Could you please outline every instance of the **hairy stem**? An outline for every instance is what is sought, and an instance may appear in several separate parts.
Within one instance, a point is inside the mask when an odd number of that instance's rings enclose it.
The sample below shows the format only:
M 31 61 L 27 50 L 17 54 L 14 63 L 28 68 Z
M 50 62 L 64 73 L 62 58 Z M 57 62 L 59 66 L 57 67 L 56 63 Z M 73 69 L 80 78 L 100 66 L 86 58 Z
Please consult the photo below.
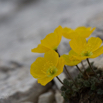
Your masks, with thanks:
M 97 76 L 97 75 L 93 69 L 90 63 L 88 58 L 87 57 L 87 61 L 92 71 L 98 79 L 99 79 Z
M 66 88 L 67 88 L 69 87 L 65 86 L 63 82 L 62 82 L 58 76 L 56 76 L 56 77 L 61 84 Z
M 68 68 L 64 65 L 65 70 L 70 78 L 73 82 L 76 87 L 78 88 L 77 84 L 75 82 L 67 69 Z M 55 51 L 59 54 L 59 58 L 60 56 L 60 55 L 58 51 L 58 50 Z
M 67 68 L 68 67 L 64 66 L 65 69 L 70 78 L 73 82 L 76 87 L 78 88 L 77 84 L 76 84 L 71 75 L 67 69 Z
M 78 65 L 76 65 L 77 69 L 84 75 L 80 68 L 79 69 Z
M 82 60 L 81 63 L 81 64 L 84 70 L 85 70 L 85 67 Z

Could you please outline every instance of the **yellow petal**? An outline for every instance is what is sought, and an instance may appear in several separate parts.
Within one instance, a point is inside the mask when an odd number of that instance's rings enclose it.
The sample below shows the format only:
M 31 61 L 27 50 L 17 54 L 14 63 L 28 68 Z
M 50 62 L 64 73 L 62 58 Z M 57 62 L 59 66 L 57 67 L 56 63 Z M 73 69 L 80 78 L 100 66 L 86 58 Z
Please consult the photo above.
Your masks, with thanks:
M 59 45 L 62 38 L 62 36 L 63 28 L 60 26 L 59 26 L 54 30 L 54 34 L 58 36 L 57 40 L 56 40 L 58 45 Z
M 42 57 L 38 57 L 35 62 L 34 61 L 31 65 L 30 71 L 31 75 L 35 78 L 39 78 L 46 75 L 45 71 L 43 70 L 45 66 L 44 65 L 47 61 Z
M 49 77 L 47 76 L 43 78 L 38 79 L 38 83 L 39 83 L 44 86 L 48 83 L 55 77 L 59 75 L 59 74 L 63 72 L 64 63 L 64 59 L 60 57 L 60 59 L 55 51 L 56 54 L 52 55 L 52 54 L 51 52 L 51 57 L 49 55 L 50 52 L 47 53 L 49 54 L 46 53 L 45 57 L 46 61 L 48 59 L 50 63 L 49 57 L 50 58 L 53 56 L 55 58 L 53 60 L 56 61 L 55 59 L 56 59 L 57 56 L 59 58 L 58 61 L 56 68 L 57 68 L 57 72 L 53 75 Z M 52 61 L 52 62 L 53 62 L 54 61 Z M 50 66 L 51 66 L 51 65 L 50 64 Z M 56 56 L 56 57 L 55 57 L 55 56 Z
M 73 39 L 77 34 L 75 31 L 70 28 L 66 27 L 64 28 L 63 29 L 63 36 L 68 39 Z
M 95 29 L 96 28 L 91 29 L 91 27 L 87 27 L 81 26 L 83 27 L 79 27 L 74 30 L 70 28 L 65 27 L 63 30 L 63 36 L 68 39 L 74 39 L 72 38 L 82 37 L 86 38 L 90 36 Z
M 101 55 L 102 53 L 103 55 L 103 46 L 100 47 L 100 48 L 93 52 L 93 55 L 89 58 L 95 58 Z
M 56 67 L 58 70 L 56 74 L 54 75 L 57 76 L 63 72 L 63 69 L 65 62 L 64 60 L 61 56 L 58 61 L 57 67 Z
M 85 60 L 87 58 L 81 55 L 78 55 L 77 53 L 72 50 L 71 49 L 68 55 L 71 56 L 75 57 L 76 59 L 82 61 L 80 60 Z
M 81 26 L 83 27 L 79 27 L 75 29 L 75 33 L 76 31 L 78 33 L 80 37 L 82 37 L 86 38 L 90 36 L 95 29 L 96 28 L 91 29 L 91 27 L 87 27 Z
M 58 46 L 61 40 L 60 38 L 62 37 L 60 36 L 59 40 L 60 39 L 59 41 L 58 39 L 58 35 L 54 34 L 56 33 L 51 33 L 49 34 L 42 40 L 41 39 L 41 44 L 44 46 L 53 50 L 57 49 Z
M 46 77 L 44 78 L 42 78 L 38 79 L 38 83 L 39 83 L 44 86 L 51 81 L 54 77 L 48 77 L 50 78 Z
M 72 66 L 74 66 L 80 63 L 82 61 L 76 58 L 72 55 L 73 56 L 69 55 L 64 54 L 64 55 L 61 56 L 63 57 L 65 61 L 65 65 Z
M 50 49 L 40 44 L 35 48 L 30 51 L 33 52 L 40 53 L 44 53 L 50 50 Z
M 56 66 L 58 62 L 58 57 L 59 59 L 58 53 L 54 52 L 56 51 L 51 50 L 50 51 L 45 53 L 44 57 L 48 62 L 50 65 L 51 66 Z
M 54 31 L 54 33 L 59 34 L 57 35 L 62 35 L 63 28 L 61 27 L 63 26 L 58 26 Z
M 92 27 L 91 34 L 96 28 L 95 26 L 93 29 Z
M 72 50 L 78 54 L 80 54 L 82 52 L 86 45 L 86 39 L 84 38 L 79 38 L 81 37 L 77 38 L 71 39 L 70 43 L 69 41 L 70 46 L 72 49 Z
M 102 40 L 98 37 L 91 37 L 88 41 L 86 48 L 86 50 L 90 51 L 91 52 L 95 51 L 96 50 L 101 46 L 102 42 Z

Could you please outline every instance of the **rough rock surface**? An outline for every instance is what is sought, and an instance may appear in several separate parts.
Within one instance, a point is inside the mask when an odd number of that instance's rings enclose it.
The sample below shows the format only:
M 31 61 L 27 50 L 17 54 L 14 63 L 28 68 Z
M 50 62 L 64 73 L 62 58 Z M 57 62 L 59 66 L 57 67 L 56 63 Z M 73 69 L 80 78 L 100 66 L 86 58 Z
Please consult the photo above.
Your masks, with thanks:
M 92 36 L 96 36 L 101 38 L 103 41 L 103 11 L 101 12 L 100 12 L 96 15 L 95 15 L 88 20 L 87 23 L 88 26 L 96 27 L 96 31 L 94 32 Z
M 57 90 L 55 95 L 56 103 L 64 103 L 64 101 L 63 97 L 62 97 L 60 92 L 58 91 Z
M 99 12 L 98 11 L 97 15 L 92 16 L 90 19 L 89 18 L 86 25 L 89 26 L 96 27 L 96 29 L 94 33 L 93 32 L 92 36 L 100 37 L 103 41 L 103 11 Z M 94 61 L 94 65 L 99 68 L 103 70 L 103 54 L 98 57 L 94 59 L 91 59 L 91 62 Z
M 41 56 L 40 54 L 35 54 L 31 53 L 31 48 L 32 48 L 36 47 L 39 42 L 40 44 L 40 40 L 44 38 L 48 33 L 53 32 L 53 31 L 58 25 L 67 26 L 74 28 L 81 25 L 85 25 L 86 24 L 88 19 L 90 18 L 95 14 L 102 11 L 103 9 L 103 1 L 101 0 L 96 1 L 92 0 L 80 0 L 73 2 L 75 1 L 69 0 L 60 0 L 59 2 L 54 0 L 38 0 L 38 1 L 26 4 L 27 5 L 16 5 L 16 3 L 11 2 L 7 1 L 7 2 L 0 1 L 0 7 L 3 9 L 0 9 L 0 54 L 1 55 L 0 58 L 3 59 L 16 61 L 25 63 L 29 65 L 34 61 L 36 57 Z M 66 48 L 68 44 L 68 39 L 66 42 L 64 38 L 63 41 L 61 43 L 65 41 L 64 45 L 65 47 Z M 61 47 L 61 50 L 65 50 L 65 52 L 69 51 Z
M 54 99 L 54 95 L 53 92 L 49 91 L 49 92 L 43 94 L 39 96 L 39 100 L 38 103 L 53 103 Z
M 35 103 L 37 102 L 37 99 L 40 94 L 47 91 L 47 90 L 51 88 L 51 83 L 45 86 L 41 86 L 41 85 L 37 83 L 36 79 L 32 78 L 32 77 L 29 72 L 29 67 L 27 67 L 15 62 L 6 62 L 8 61 L 4 62 L 0 61 L 0 103 L 11 103 L 18 102 L 16 103 L 23 101 L 35 101 Z

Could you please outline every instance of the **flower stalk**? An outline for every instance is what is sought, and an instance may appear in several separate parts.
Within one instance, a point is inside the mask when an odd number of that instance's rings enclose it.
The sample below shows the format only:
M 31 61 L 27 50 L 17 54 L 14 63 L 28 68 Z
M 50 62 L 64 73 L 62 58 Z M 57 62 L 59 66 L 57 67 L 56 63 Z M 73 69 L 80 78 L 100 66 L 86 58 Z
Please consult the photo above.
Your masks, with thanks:
M 77 84 L 75 82 L 67 69 L 67 68 L 64 64 L 64 67 L 66 71 L 69 76 L 69 77 L 73 82 L 76 88 L 78 88 Z
M 86 59 L 90 67 L 90 68 L 97 78 L 99 79 L 97 76 L 97 75 L 93 69 L 90 63 L 88 58 Z
M 78 65 L 76 65 L 77 68 L 81 73 L 82 74 L 84 75 L 80 68 L 79 69 Z
M 83 68 L 84 71 L 85 69 L 85 67 L 82 60 L 81 63 L 81 64 Z
M 76 88 L 78 88 L 78 87 L 72 77 L 67 69 L 68 68 L 64 65 L 65 70 L 67 73 L 69 77 L 73 82 Z M 58 54 L 60 58 L 60 55 L 58 51 L 58 50 L 55 51 L 58 53 Z
M 56 77 L 61 84 L 65 87 L 67 88 L 67 86 L 65 86 L 63 82 L 62 82 L 58 76 L 56 76 Z

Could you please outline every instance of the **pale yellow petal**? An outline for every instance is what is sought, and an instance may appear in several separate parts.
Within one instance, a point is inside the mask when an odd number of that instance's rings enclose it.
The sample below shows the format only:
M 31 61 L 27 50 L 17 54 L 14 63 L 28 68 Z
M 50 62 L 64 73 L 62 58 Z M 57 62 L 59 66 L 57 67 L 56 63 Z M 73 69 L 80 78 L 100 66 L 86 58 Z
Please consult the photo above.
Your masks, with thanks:
M 50 49 L 40 44 L 35 48 L 31 50 L 31 52 L 40 53 L 44 53 L 50 50 Z
M 91 37 L 88 41 L 86 48 L 86 50 L 91 51 L 89 52 L 94 52 L 96 50 L 101 46 L 102 42 L 102 40 L 98 37 Z
M 75 53 L 80 54 L 82 52 L 86 45 L 86 39 L 84 38 L 82 38 L 78 37 L 80 38 L 71 39 L 70 43 L 69 41 L 70 46 L 74 52 L 77 52 Z
M 51 66 L 56 66 L 57 65 L 59 56 L 58 53 L 52 50 L 50 50 L 50 51 L 45 53 L 44 57 L 48 62 L 50 65 Z
M 103 46 L 100 47 L 100 48 L 93 52 L 93 55 L 89 58 L 95 58 L 101 55 L 102 53 L 103 55 Z

